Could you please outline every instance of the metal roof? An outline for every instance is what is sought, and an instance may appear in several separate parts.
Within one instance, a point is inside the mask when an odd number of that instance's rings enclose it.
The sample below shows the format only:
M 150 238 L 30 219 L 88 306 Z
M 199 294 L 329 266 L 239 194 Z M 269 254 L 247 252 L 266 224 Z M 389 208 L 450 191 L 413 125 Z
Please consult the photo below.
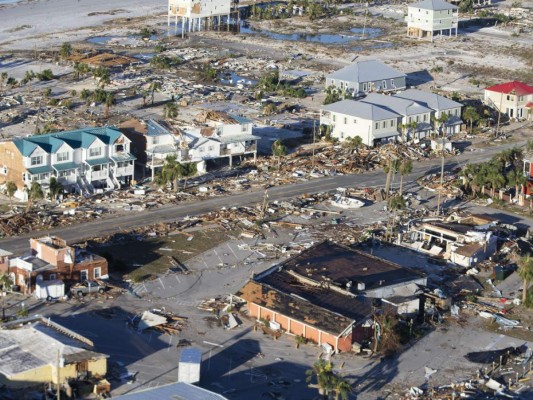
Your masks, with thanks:
M 92 166 L 99 165 L 108 164 L 110 161 L 110 159 L 106 157 L 102 157 L 104 158 L 93 159 L 89 159 L 85 160 L 86 163 Z
M 524 95 L 533 94 L 533 86 L 517 81 L 513 81 L 501 84 L 492 86 L 485 89 L 487 91 L 491 91 L 495 92 L 508 94 L 512 93 L 520 96 Z
M 65 143 L 74 149 L 81 148 L 88 148 L 97 138 L 105 144 L 113 144 L 122 134 L 119 130 L 113 127 L 97 127 L 95 128 L 85 128 L 71 131 L 59 132 L 14 139 L 13 142 L 23 156 L 29 156 L 38 146 L 48 153 L 54 153 Z
M 408 8 L 417 8 L 421 9 L 438 11 L 443 10 L 454 10 L 458 9 L 458 7 L 443 0 L 424 0 L 420 2 L 408 5 Z
M 191 384 L 181 382 L 143 390 L 136 392 L 114 397 L 114 399 L 129 400 L 227 400 L 227 398 L 218 394 Z
M 27 168 L 27 171 L 31 174 L 39 174 L 53 172 L 53 171 L 52 167 L 47 165 L 48 166 L 43 166 L 32 168 Z
M 459 107 L 462 107 L 462 104 L 440 95 L 434 93 L 421 91 L 416 89 L 409 89 L 396 94 L 393 96 L 395 97 L 412 100 L 417 102 L 436 111 L 441 111 Z
M 136 160 L 136 157 L 129 153 L 125 153 L 121 154 L 117 154 L 113 156 L 111 156 L 111 159 L 115 162 L 133 161 Z
M 247 141 L 255 141 L 260 139 L 260 137 L 259 136 L 243 134 L 241 135 L 236 135 L 222 136 L 217 139 L 221 142 L 226 144 L 231 143 L 235 143 Z
M 228 116 L 235 120 L 237 123 L 241 124 L 245 124 L 252 123 L 252 120 L 249 119 L 245 117 L 232 114 L 228 114 Z
M 68 170 L 75 169 L 79 168 L 80 165 L 75 163 L 76 162 L 68 162 L 66 163 L 54 164 L 53 167 L 56 171 L 63 171 Z
M 370 93 L 360 102 L 372 104 L 385 108 L 393 112 L 406 116 L 428 113 L 432 112 L 432 109 L 424 106 L 412 100 L 405 99 L 382 94 Z
M 149 136 L 158 136 L 171 134 L 171 132 L 167 129 L 157 122 L 153 120 L 148 120 L 147 122 L 146 120 L 147 131 L 146 135 Z
M 360 118 L 373 121 L 377 121 L 400 117 L 398 113 L 389 110 L 383 107 L 372 104 L 359 101 L 349 100 L 343 100 L 323 107 L 322 110 Z
M 398 71 L 377 60 L 367 60 L 365 61 L 358 61 L 351 65 L 345 67 L 328 75 L 327 78 L 353 82 L 370 82 L 407 76 L 403 73 Z

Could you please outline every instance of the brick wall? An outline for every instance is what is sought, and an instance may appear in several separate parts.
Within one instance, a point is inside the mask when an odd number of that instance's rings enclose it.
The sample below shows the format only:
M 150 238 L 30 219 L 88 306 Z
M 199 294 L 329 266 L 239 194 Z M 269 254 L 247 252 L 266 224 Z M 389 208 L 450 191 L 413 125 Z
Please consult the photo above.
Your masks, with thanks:
M 8 181 L 13 181 L 19 190 L 24 190 L 24 183 L 22 177 L 23 173 L 27 172 L 27 171 L 23 164 L 23 158 L 21 154 L 14 144 L 10 141 L 6 142 L 0 142 L 0 170 L 7 166 L 7 174 L 0 173 L 0 185 Z

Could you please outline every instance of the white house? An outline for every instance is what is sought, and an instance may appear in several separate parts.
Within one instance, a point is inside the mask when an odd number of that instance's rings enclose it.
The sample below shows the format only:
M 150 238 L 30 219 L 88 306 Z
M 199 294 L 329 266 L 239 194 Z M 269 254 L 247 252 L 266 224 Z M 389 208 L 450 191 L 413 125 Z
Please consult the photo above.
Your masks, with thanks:
M 458 22 L 458 7 L 443 0 L 424 0 L 420 2 L 408 5 L 408 15 L 406 16 L 407 28 L 407 36 L 413 38 L 424 39 L 422 38 L 433 40 L 435 36 L 440 35 L 457 36 Z
M 432 120 L 441 118 L 444 113 L 449 117 L 444 124 L 442 124 L 440 128 L 445 130 L 446 134 L 454 134 L 460 132 L 462 122 L 461 117 L 462 104 L 440 95 L 434 93 L 421 91 L 416 89 L 410 89 L 394 94 L 394 97 L 405 99 L 412 100 L 432 110 L 431 118 Z
M 515 118 L 519 120 L 525 119 L 530 121 L 533 120 L 533 86 L 517 81 L 513 81 L 486 88 L 484 92 L 484 102 L 503 113 L 507 114 L 511 118 Z
M 406 88 L 406 75 L 377 60 L 366 60 L 362 61 L 358 61 L 326 76 L 326 87 L 334 87 L 347 92 L 355 94 L 376 91 L 383 91 L 383 92 L 400 90 Z
M 174 16 L 176 27 L 178 23 L 178 18 L 181 18 L 182 26 L 182 36 L 186 31 L 190 32 L 195 30 L 200 31 L 207 25 L 211 25 L 216 17 L 220 26 L 221 16 L 227 16 L 228 20 L 230 16 L 232 4 L 232 0 L 169 0 L 168 7 L 168 13 L 167 22 L 169 26 L 171 19 Z
M 384 108 L 399 115 L 398 128 L 401 134 L 401 138 L 405 140 L 418 139 L 424 138 L 430 134 L 432 129 L 431 120 L 432 109 L 412 100 L 383 94 L 372 93 L 360 101 L 371 104 Z
M 130 153 L 130 140 L 114 127 L 103 127 L 101 128 L 87 128 L 71 131 L 60 132 L 14 139 L 11 146 L 7 142 L 0 152 L 0 164 L 4 164 L 6 170 L 5 179 L 14 181 L 21 193 L 19 197 L 24 197 L 24 187 L 30 187 L 32 182 L 37 182 L 47 189 L 51 177 L 54 177 L 68 190 L 89 194 L 98 189 L 115 189 L 130 184 L 133 179 L 135 158 Z
M 341 141 L 358 136 L 360 137 L 365 145 L 372 147 L 380 143 L 396 139 L 398 135 L 398 121 L 401 117 L 401 115 L 386 108 L 369 103 L 351 100 L 343 100 L 332 104 L 324 106 L 321 111 L 320 120 L 320 125 L 330 126 L 332 137 Z

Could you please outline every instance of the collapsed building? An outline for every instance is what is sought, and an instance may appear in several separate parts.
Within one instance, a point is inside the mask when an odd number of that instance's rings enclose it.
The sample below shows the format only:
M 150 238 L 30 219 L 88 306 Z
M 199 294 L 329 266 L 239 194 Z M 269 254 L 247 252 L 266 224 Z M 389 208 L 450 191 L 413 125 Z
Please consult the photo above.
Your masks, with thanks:
M 322 242 L 256 276 L 244 285 L 236 295 L 246 301 L 249 315 L 258 319 L 268 321 L 271 328 L 279 328 L 290 334 L 301 336 L 323 346 L 330 346 L 333 351 L 350 351 L 353 345 L 372 336 L 371 321 L 375 306 L 380 300 L 393 299 L 387 303 L 397 306 L 398 312 L 418 312 L 420 288 L 428 284 L 425 275 L 351 248 L 328 242 Z
M 468 268 L 490 257 L 497 249 L 497 237 L 491 230 L 499 221 L 486 215 L 475 215 L 461 216 L 454 214 L 447 218 L 430 218 L 410 222 L 406 232 L 400 238 L 401 244 L 422 253 L 436 257 L 440 257 L 453 263 Z

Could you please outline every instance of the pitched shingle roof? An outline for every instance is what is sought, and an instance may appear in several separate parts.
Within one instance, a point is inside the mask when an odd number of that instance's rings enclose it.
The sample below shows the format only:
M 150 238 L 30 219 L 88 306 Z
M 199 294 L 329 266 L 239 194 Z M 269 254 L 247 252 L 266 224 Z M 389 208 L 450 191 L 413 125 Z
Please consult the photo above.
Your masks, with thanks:
M 345 67 L 328 75 L 327 78 L 332 79 L 336 79 L 355 82 L 369 82 L 386 79 L 390 79 L 407 76 L 405 74 L 396 70 L 377 60 L 368 60 L 364 61 L 358 61 L 351 65 Z

